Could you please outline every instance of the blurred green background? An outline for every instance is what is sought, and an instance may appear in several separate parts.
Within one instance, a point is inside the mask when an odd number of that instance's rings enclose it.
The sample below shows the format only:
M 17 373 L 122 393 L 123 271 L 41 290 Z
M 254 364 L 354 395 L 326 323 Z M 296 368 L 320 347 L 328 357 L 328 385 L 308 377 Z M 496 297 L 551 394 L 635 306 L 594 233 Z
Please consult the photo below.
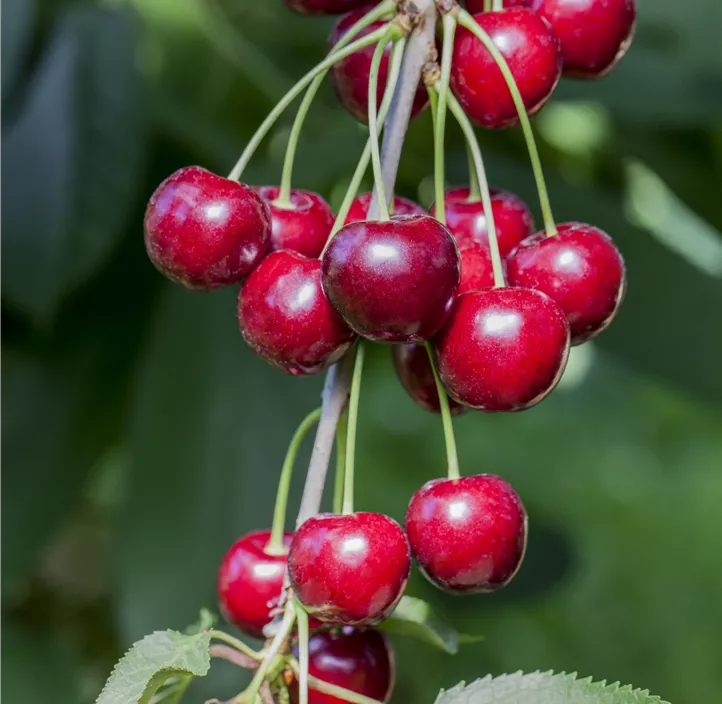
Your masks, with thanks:
M 114 661 L 132 641 L 155 629 L 185 627 L 203 606 L 215 607 L 214 574 L 226 547 L 243 531 L 269 525 L 277 476 L 292 428 L 317 401 L 321 378 L 287 379 L 247 351 L 236 328 L 233 291 L 196 295 L 168 284 L 153 270 L 144 253 L 141 226 L 144 203 L 159 181 L 182 164 L 198 163 L 225 174 L 257 125 L 285 90 L 323 55 L 330 22 L 291 15 L 278 0 L 144 0 L 97 2 L 4 0 L 2 10 L 2 348 L 3 456 L 2 499 L 2 692 L 12 704 L 93 702 Z M 490 673 L 551 668 L 636 684 L 679 704 L 719 701 L 722 684 L 722 101 L 721 4 L 715 0 L 639 0 L 639 26 L 631 52 L 612 76 L 597 83 L 562 82 L 554 100 L 535 122 L 557 218 L 590 221 L 613 234 L 628 263 L 630 289 L 617 320 L 597 342 L 575 350 L 560 388 L 538 408 L 516 416 L 469 414 L 456 422 L 463 472 L 496 472 L 513 482 L 530 511 L 530 541 L 526 562 L 513 584 L 494 596 L 451 599 L 414 576 L 408 593 L 426 598 L 461 631 L 487 637 L 451 658 L 415 641 L 399 640 L 397 702 L 432 702 L 438 688 Z M 362 391 L 357 505 L 402 518 L 408 498 L 421 483 L 445 471 L 441 422 L 411 404 L 394 377 L 387 349 L 380 348 L 370 363 Z M 340 108 L 327 88 L 312 111 L 301 143 L 294 184 L 323 192 L 337 206 L 366 136 Z M 538 213 L 532 177 L 519 132 L 479 132 L 493 184 L 519 192 Z M 431 127 L 428 113 L 412 125 L 401 168 L 398 192 L 430 203 Z M 252 183 L 277 183 L 293 110 L 264 144 L 244 177 Z M 244 675 L 222 662 L 187 694 L 188 701 L 229 697 L 240 689 Z M 466 180 L 462 143 L 453 126 L 448 138 L 449 182 Z

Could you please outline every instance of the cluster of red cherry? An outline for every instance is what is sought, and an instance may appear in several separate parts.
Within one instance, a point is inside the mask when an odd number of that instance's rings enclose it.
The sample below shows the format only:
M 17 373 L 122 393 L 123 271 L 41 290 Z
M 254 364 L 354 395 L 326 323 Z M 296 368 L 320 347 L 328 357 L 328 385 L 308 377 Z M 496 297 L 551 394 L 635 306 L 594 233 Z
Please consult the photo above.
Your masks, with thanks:
M 609 235 L 594 226 L 578 223 L 554 224 L 527 118 L 545 104 L 562 74 L 591 79 L 607 73 L 629 46 L 635 18 L 634 0 L 503 0 L 467 0 L 468 13 L 451 1 L 436 2 L 443 25 L 441 65 L 426 71 L 415 96 L 412 117 L 432 101 L 436 128 L 448 103 L 470 142 L 470 186 L 443 191 L 443 167 L 436 172 L 436 202 L 429 211 L 402 197 L 385 198 L 377 162 L 374 167 L 377 198 L 357 194 L 359 179 L 354 180 L 337 217 L 320 195 L 289 187 L 295 143 L 291 138 L 282 185 L 251 188 L 237 180 L 249 156 L 245 154 L 228 179 L 196 166 L 180 169 L 160 185 L 150 200 L 145 219 L 145 243 L 152 262 L 167 277 L 191 289 L 208 290 L 241 282 L 237 313 L 244 340 L 264 360 L 293 375 L 316 374 L 338 361 L 358 338 L 391 344 L 395 368 L 405 389 L 421 407 L 443 414 L 450 478 L 428 482 L 410 499 L 404 530 L 388 516 L 353 511 L 350 484 L 345 487 L 343 512 L 313 516 L 292 535 L 274 520 L 274 533 L 265 530 L 241 537 L 227 553 L 218 575 L 219 598 L 224 615 L 250 636 L 261 637 L 280 601 L 287 568 L 293 593 L 319 629 L 311 639 L 310 674 L 376 699 L 387 702 L 393 681 L 393 659 L 386 639 L 371 628 L 389 616 L 403 594 L 413 557 L 431 582 L 452 593 L 485 593 L 504 586 L 518 570 L 526 545 L 527 518 L 519 497 L 503 479 L 489 474 L 460 478 L 449 415 L 467 410 L 520 411 L 547 397 L 564 370 L 570 347 L 596 336 L 609 324 L 622 300 L 625 284 L 624 262 Z M 378 129 L 399 73 L 397 43 L 403 46 L 411 1 L 365 4 L 353 0 L 285 0 L 292 9 L 328 15 L 349 10 L 335 25 L 328 59 L 303 79 L 277 114 L 307 85 L 309 100 L 328 69 L 340 101 L 358 119 L 371 125 L 370 154 L 378 149 Z M 531 211 L 516 194 L 489 189 L 468 119 L 492 129 L 522 123 L 539 188 L 545 227 L 535 234 Z M 349 437 L 355 429 L 358 389 L 354 383 L 349 406 Z M 337 697 L 313 691 L 310 702 L 339 702 Z M 363 365 L 363 343 L 358 341 L 354 382 Z M 253 149 L 277 116 L 273 113 L 252 142 Z M 346 468 L 352 477 L 353 443 L 348 442 Z M 292 135 L 300 129 L 307 105 L 301 107 Z M 359 167 L 361 177 L 368 166 L 369 152 Z

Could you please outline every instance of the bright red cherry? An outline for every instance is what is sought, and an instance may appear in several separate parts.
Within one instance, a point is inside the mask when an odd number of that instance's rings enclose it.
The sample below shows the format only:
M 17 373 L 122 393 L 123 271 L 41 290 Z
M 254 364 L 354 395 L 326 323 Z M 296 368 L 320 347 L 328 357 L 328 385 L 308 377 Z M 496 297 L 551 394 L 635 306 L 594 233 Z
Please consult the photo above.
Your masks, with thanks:
M 342 105 L 360 122 L 368 124 L 368 90 L 370 70 L 375 46 L 368 46 L 357 51 L 338 62 L 330 70 L 331 84 Z M 329 43 L 332 47 L 347 33 L 349 29 L 371 9 L 373 5 L 367 5 L 340 17 L 331 33 Z M 380 65 L 378 77 L 377 107 L 381 105 L 386 86 L 392 45 L 387 45 Z M 426 107 L 428 101 L 427 91 L 421 81 L 415 95 L 411 115 L 412 119 Z M 378 20 L 357 34 L 355 39 L 359 39 L 384 25 L 386 21 Z
M 352 203 L 344 223 L 345 224 L 352 222 L 366 220 L 372 196 L 372 193 L 365 193 L 358 196 Z M 416 203 L 410 200 L 399 196 L 395 196 L 393 202 L 392 211 L 391 215 L 426 215 L 427 211 Z
M 267 204 L 271 215 L 271 227 L 270 246 L 271 250 L 289 249 L 311 258 L 318 257 L 326 243 L 335 219 L 333 212 L 325 200 L 318 193 L 295 189 L 290 192 L 290 206 L 282 206 L 275 202 L 280 192 L 280 186 L 266 186 L 255 189 Z
M 340 629 L 331 629 L 312 635 L 309 641 L 309 674 L 323 681 L 357 693 L 381 702 L 389 702 L 395 680 L 395 664 L 392 647 L 385 635 L 376 630 L 362 630 L 347 626 Z M 348 704 L 345 700 L 309 688 L 309 704 Z M 289 689 L 292 704 L 298 704 L 298 690 L 297 681 Z M 298 657 L 297 647 L 295 652 Z
M 408 578 L 410 567 L 409 545 L 403 530 L 392 518 L 376 513 L 360 512 L 346 515 L 319 514 L 309 519 L 297 530 L 290 548 L 288 562 L 291 583 L 299 599 L 309 613 L 321 621 L 347 625 L 375 625 L 387 618 L 401 597 Z
M 466 0 L 466 6 L 468 11 L 473 14 L 485 11 L 484 10 L 485 0 Z M 528 6 L 531 0 L 503 0 L 503 8 Z
M 526 239 L 507 260 L 508 278 L 510 285 L 531 288 L 544 292 L 560 306 L 569 321 L 572 345 L 579 344 L 597 335 L 609 325 L 621 303 L 626 285 L 626 275 L 624 261 L 610 236 L 598 228 L 580 223 L 566 223 L 558 226 L 558 236 L 547 237 L 545 232 L 538 233 Z
M 284 0 L 287 7 L 301 14 L 316 15 L 330 15 L 341 14 L 367 4 L 369 0 Z
M 471 292 L 459 296 L 451 316 L 435 342 L 440 376 L 450 396 L 462 404 L 486 411 L 518 411 L 531 407 L 543 399 L 556 386 L 565 366 L 569 349 L 569 327 L 563 312 L 557 304 L 545 294 L 532 289 L 504 287 Z
M 277 606 L 281 594 L 286 568 L 287 554 L 278 555 L 270 554 L 266 551 L 271 535 L 270 531 L 256 531 L 242 537 L 232 545 L 220 565 L 217 581 L 217 589 L 220 608 L 225 618 L 251 637 L 261 638 L 263 628 L 271 619 L 271 610 Z M 283 543 L 287 551 L 291 543 L 292 533 L 284 533 Z
M 437 389 L 432 369 L 425 346 L 417 344 L 393 345 L 392 350 L 392 357 L 396 373 L 402 385 L 413 401 L 426 410 L 435 413 L 440 413 L 440 407 Z M 455 415 L 461 414 L 468 409 L 449 398 L 448 400 L 451 413 Z
M 322 279 L 325 292 L 336 309 L 356 332 L 370 339 L 391 342 L 420 342 L 433 336 L 442 326 L 449 313 L 458 289 L 460 274 L 458 251 L 452 236 L 442 224 L 427 215 L 394 216 L 390 221 L 363 221 L 347 224 L 332 238 L 322 260 Z
M 538 14 L 527 8 L 518 7 L 498 12 L 479 13 L 473 17 L 488 34 L 507 62 L 516 82 L 528 113 L 533 115 L 540 110 L 551 95 L 561 75 L 561 56 L 558 42 L 546 23 Z M 471 32 L 460 27 L 456 33 L 451 74 L 451 88 L 470 117 L 483 126 L 494 128 L 508 127 L 518 123 L 518 116 L 509 90 L 502 74 L 491 55 Z
M 257 354 L 273 365 L 293 375 L 312 374 L 324 370 L 340 358 L 353 341 L 354 335 L 326 298 L 321 286 L 321 262 L 316 259 L 310 259 L 290 250 L 283 250 L 269 254 L 244 282 L 238 298 L 238 315 L 241 331 L 246 342 Z
M 237 282 L 256 266 L 267 250 L 270 232 L 270 215 L 267 207 L 254 191 L 244 184 L 221 177 L 196 165 L 179 169 L 159 185 L 149 200 L 144 219 L 145 246 L 152 262 L 158 270 L 173 281 L 195 290 L 211 290 Z
M 461 279 L 458 294 L 493 287 L 495 282 L 491 257 L 489 250 L 478 243 L 473 243 L 460 247 L 459 252 L 461 266 Z
M 460 247 L 473 242 L 477 242 L 487 248 L 489 248 L 487 220 L 481 200 L 469 201 L 469 187 L 457 187 L 446 191 L 444 201 L 446 224 Z M 491 188 L 491 203 L 500 254 L 504 257 L 525 238 L 534 232 L 534 221 L 530 210 L 521 198 L 510 192 Z M 429 212 L 434 213 L 433 204 Z
M 412 496 L 406 515 L 405 526 L 413 554 L 422 572 L 432 583 L 447 591 L 460 594 L 469 594 L 495 591 L 507 584 L 518 570 L 524 555 L 527 533 L 527 515 L 520 498 L 509 484 L 497 476 L 484 474 L 451 480 L 441 479 L 429 481 Z
M 627 52 L 634 34 L 636 11 L 634 0 L 530 0 L 530 7 L 537 12 L 548 22 L 559 41 L 563 60 L 563 71 L 565 76 L 582 79 L 595 79 L 608 74 Z

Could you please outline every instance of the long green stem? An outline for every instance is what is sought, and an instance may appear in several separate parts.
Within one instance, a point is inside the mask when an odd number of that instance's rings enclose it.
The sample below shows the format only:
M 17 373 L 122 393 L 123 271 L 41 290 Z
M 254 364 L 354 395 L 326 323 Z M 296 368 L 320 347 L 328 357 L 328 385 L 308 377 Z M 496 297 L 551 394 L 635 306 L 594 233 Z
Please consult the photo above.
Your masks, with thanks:
M 283 542 L 287 503 L 294 463 L 300 446 L 311 427 L 320 420 L 321 408 L 317 408 L 306 416 L 296 430 L 289 445 L 282 468 L 276 498 L 271 535 L 265 551 L 271 555 L 284 555 L 286 551 Z
M 555 236 L 557 232 L 548 195 L 540 159 L 530 122 L 523 100 L 511 71 L 504 57 L 489 36 L 466 10 L 460 9 L 458 13 L 458 19 L 459 23 L 473 33 L 482 43 L 492 56 L 501 71 L 509 89 L 517 111 L 529 154 L 538 192 L 545 228 L 547 236 Z
M 473 155 L 470 147 L 467 141 L 465 139 L 469 178 L 469 194 L 467 200 L 469 202 L 477 202 L 481 199 L 480 188 L 475 167 L 474 166 Z
M 344 486 L 345 468 L 346 438 L 347 426 L 345 417 L 342 415 L 337 426 L 336 437 L 336 444 L 337 448 L 336 457 L 336 471 L 334 483 L 333 513 L 337 514 L 342 512 Z
M 298 600 L 294 600 L 298 632 L 299 662 L 299 704 L 308 704 L 309 696 L 309 632 L 309 627 L 308 614 Z
M 344 514 L 352 513 L 354 505 L 354 464 L 359 400 L 365 353 L 365 345 L 363 340 L 359 338 L 356 354 L 350 392 L 348 408 L 348 423 L 345 468 L 344 493 L 342 508 Z
M 210 633 L 211 638 L 222 641 L 238 650 L 250 658 L 257 660 L 261 660 L 260 654 L 252 649 L 252 648 L 242 641 L 222 631 L 213 629 Z
M 386 27 L 382 27 L 353 42 L 339 51 L 332 54 L 313 68 L 292 87 L 276 105 L 256 131 L 228 176 L 229 180 L 238 180 L 262 140 L 274 124 L 278 118 L 291 103 L 310 83 L 318 75 L 326 71 L 337 62 L 363 48 L 374 44 L 380 41 L 388 30 Z
M 504 10 L 503 9 L 503 0 L 492 0 L 491 6 L 491 10 L 495 12 Z

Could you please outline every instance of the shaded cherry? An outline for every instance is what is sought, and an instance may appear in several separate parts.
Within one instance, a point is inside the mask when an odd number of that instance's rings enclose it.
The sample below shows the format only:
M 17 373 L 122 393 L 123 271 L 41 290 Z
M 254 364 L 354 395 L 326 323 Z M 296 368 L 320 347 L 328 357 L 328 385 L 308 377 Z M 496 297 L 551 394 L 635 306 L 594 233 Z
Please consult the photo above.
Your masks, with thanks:
M 449 313 L 458 289 L 460 274 L 458 251 L 452 236 L 442 224 L 427 215 L 394 216 L 390 221 L 367 221 L 353 222 L 343 227 L 331 240 L 322 260 L 322 279 L 325 292 L 336 309 L 356 332 L 370 339 L 391 342 L 420 342 L 433 336 L 442 326 Z
M 477 243 L 471 243 L 459 248 L 461 267 L 461 279 L 458 294 L 461 294 L 494 286 L 493 266 L 489 249 Z
M 481 200 L 469 201 L 469 187 L 458 187 L 447 190 L 444 197 L 444 205 L 446 224 L 460 247 L 473 242 L 489 247 L 488 237 L 487 220 Z M 528 207 L 520 197 L 510 192 L 497 189 L 490 189 L 492 209 L 500 254 L 504 258 L 525 238 L 534 232 L 534 222 L 532 214 Z M 428 211 L 433 214 L 435 205 Z
M 279 186 L 266 186 L 255 189 L 267 204 L 271 215 L 270 250 L 290 249 L 308 257 L 315 258 L 319 256 L 329 236 L 335 217 L 328 203 L 318 193 L 295 189 L 290 189 L 290 206 L 284 206 L 274 203 L 280 192 Z
M 440 407 L 437 389 L 433 373 L 426 349 L 423 344 L 409 344 L 407 345 L 393 345 L 392 350 L 392 357 L 396 373 L 403 387 L 414 402 L 425 410 L 436 413 L 440 413 Z M 457 415 L 469 410 L 449 398 L 449 407 L 452 414 Z
M 370 72 L 375 45 L 371 45 L 358 50 L 335 64 L 330 70 L 331 84 L 340 102 L 356 119 L 365 124 L 368 122 L 368 91 Z M 330 47 L 334 46 L 356 22 L 362 18 L 374 5 L 367 5 L 344 15 L 338 20 L 332 31 L 329 41 Z M 390 43 L 386 48 L 379 68 L 377 98 L 377 107 L 381 105 L 387 81 L 391 50 Z M 422 111 L 429 102 L 425 86 L 420 82 L 414 98 L 411 115 L 412 119 Z M 355 39 L 361 38 L 387 24 L 385 20 L 377 20 L 357 34 Z
M 545 294 L 531 289 L 506 287 L 472 292 L 459 296 L 450 318 L 435 341 L 440 376 L 451 397 L 463 404 L 486 411 L 518 411 L 531 407 L 543 399 L 556 386 L 565 366 L 569 349 L 569 326 L 563 312 L 557 304 Z
M 196 165 L 179 169 L 160 184 L 149 200 L 144 219 L 144 238 L 148 255 L 155 267 L 168 278 L 191 289 L 210 290 L 235 283 L 256 266 L 267 250 L 270 232 L 270 215 L 267 207 L 255 192 L 247 185 L 221 177 Z
M 410 571 L 410 559 L 408 542 L 402 529 L 393 519 L 378 513 L 357 512 L 352 514 L 319 514 L 309 519 L 297 530 L 290 547 L 288 562 L 291 583 L 300 601 L 309 613 L 321 621 L 338 624 L 368 626 L 378 624 L 388 616 L 401 598 Z
M 283 250 L 269 254 L 244 282 L 238 298 L 238 315 L 241 331 L 246 342 L 257 354 L 276 367 L 295 375 L 316 373 L 325 369 L 340 358 L 353 341 L 354 335 L 326 298 L 321 285 L 321 262 L 316 259 L 310 259 L 290 250 Z
M 368 192 L 360 195 L 351 203 L 344 225 L 353 222 L 366 220 L 372 197 L 372 193 Z M 399 196 L 395 196 L 390 210 L 392 215 L 426 215 L 427 211 L 420 205 L 406 198 Z
M 608 326 L 620 306 L 626 285 L 626 275 L 624 262 L 611 237 L 599 228 L 580 223 L 566 223 L 558 226 L 558 236 L 547 237 L 544 231 L 527 238 L 512 254 L 507 261 L 508 278 L 510 285 L 536 289 L 550 296 L 561 308 L 569 321 L 572 344 L 579 344 L 598 334 Z
M 405 524 L 413 555 L 423 574 L 438 587 L 453 593 L 469 594 L 495 591 L 507 584 L 518 570 L 524 555 L 527 533 L 527 515 L 520 498 L 509 484 L 498 476 L 485 474 L 455 479 L 440 479 L 429 481 L 412 496 L 406 515 Z
M 563 60 L 563 72 L 565 76 L 581 79 L 593 79 L 601 77 L 610 72 L 626 53 L 633 38 L 636 16 L 635 0 L 530 0 L 530 7 L 546 20 L 559 41 Z
M 538 14 L 527 8 L 517 7 L 502 11 L 475 14 L 474 18 L 487 33 L 506 60 L 518 87 L 527 111 L 531 116 L 539 111 L 551 95 L 561 75 L 561 57 L 558 41 L 544 20 Z M 460 27 L 456 33 L 451 74 L 451 88 L 471 119 L 484 126 L 494 128 L 508 127 L 518 123 L 517 112 L 508 87 L 492 56 L 483 45 L 470 31 Z
M 319 632 L 311 636 L 309 642 L 309 674 L 323 681 L 357 693 L 381 702 L 389 702 L 395 681 L 395 663 L 392 646 L 384 634 L 376 630 L 361 630 L 348 626 Z M 309 704 L 347 704 L 346 700 L 309 688 Z M 292 704 L 298 704 L 298 683 L 294 680 L 289 690 Z M 298 647 L 293 649 L 298 658 Z
M 368 0 L 284 0 L 287 7 L 292 10 L 302 14 L 315 15 L 335 15 L 344 13 L 364 5 L 368 4 Z

